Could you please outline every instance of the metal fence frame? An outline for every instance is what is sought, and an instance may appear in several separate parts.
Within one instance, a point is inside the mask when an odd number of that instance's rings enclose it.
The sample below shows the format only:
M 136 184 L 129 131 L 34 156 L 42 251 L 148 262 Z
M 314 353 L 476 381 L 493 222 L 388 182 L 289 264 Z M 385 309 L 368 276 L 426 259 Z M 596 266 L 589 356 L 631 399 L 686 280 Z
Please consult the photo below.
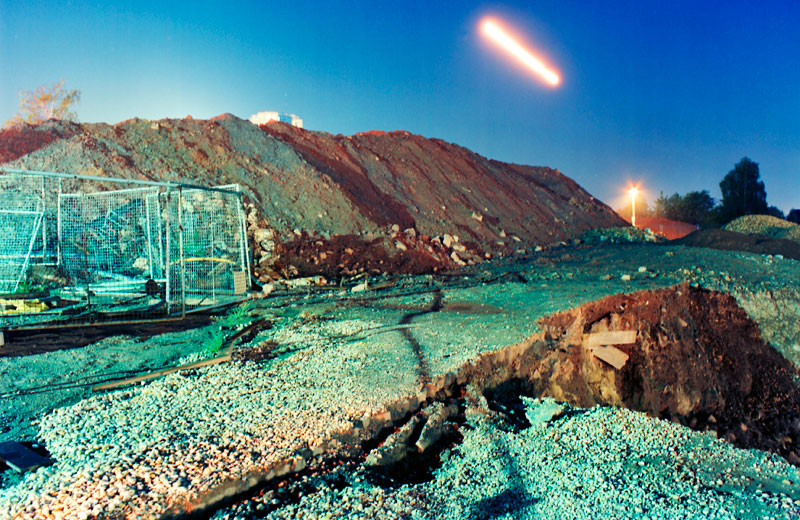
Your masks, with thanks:
M 39 215 L 17 282 L 11 292 L 15 292 L 29 265 L 66 267 L 68 263 L 64 240 L 66 226 L 76 224 L 64 208 L 70 205 L 75 213 L 80 215 L 85 259 L 85 287 L 75 286 L 76 293 L 85 292 L 86 308 L 93 309 L 92 298 L 102 300 L 103 285 L 92 285 L 92 276 L 98 273 L 114 277 L 113 268 L 107 272 L 92 270 L 89 261 L 86 227 L 87 214 L 92 210 L 99 214 L 104 200 L 129 194 L 143 201 L 147 255 L 148 283 L 160 280 L 165 312 L 154 316 L 138 315 L 136 310 L 118 319 L 63 319 L 43 313 L 35 314 L 20 312 L 0 314 L 0 329 L 38 329 L 71 326 L 120 324 L 175 320 L 183 319 L 187 313 L 219 307 L 247 299 L 250 286 L 250 261 L 241 192 L 238 185 L 207 187 L 185 183 L 163 182 L 16 169 L 0 167 L 0 181 L 19 178 L 21 187 L 14 188 L 21 197 L 17 206 L 33 206 L 26 209 L 17 208 L 3 209 L 0 197 L 0 211 Z M 209 250 L 207 255 L 186 257 L 186 247 Z M 144 286 L 143 281 L 136 279 L 129 288 L 132 293 Z M 103 187 L 91 193 L 75 187 Z M 221 245 L 215 242 L 217 234 L 228 239 Z M 67 184 L 73 187 L 73 191 L 64 193 L 63 188 Z M 225 249 L 225 255 L 213 253 L 221 248 Z M 185 240 L 189 231 L 194 234 L 192 240 Z M 48 182 L 54 186 L 49 192 L 45 187 Z M 113 289 L 125 288 L 123 281 Z M 192 276 L 192 283 L 187 285 L 187 276 Z M 41 191 L 35 179 L 41 179 Z M 105 215 L 107 220 L 111 214 L 110 208 Z M 37 255 L 32 256 L 35 242 Z M 204 292 L 210 288 L 211 298 Z M 158 246 L 157 256 L 152 248 Z M 120 185 L 120 190 L 110 189 Z

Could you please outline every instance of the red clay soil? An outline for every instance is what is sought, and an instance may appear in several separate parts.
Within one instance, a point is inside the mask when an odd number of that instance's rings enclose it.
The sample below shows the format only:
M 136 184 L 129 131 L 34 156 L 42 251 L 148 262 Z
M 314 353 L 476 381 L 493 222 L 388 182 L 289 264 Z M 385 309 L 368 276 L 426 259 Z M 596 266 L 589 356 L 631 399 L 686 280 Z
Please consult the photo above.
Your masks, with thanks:
M 773 238 L 759 235 L 738 233 L 721 229 L 707 229 L 695 232 L 683 238 L 673 241 L 672 244 L 723 250 L 741 251 L 767 255 L 775 255 L 779 254 L 786 258 L 800 260 L 800 244 L 792 240 Z
M 766 450 L 779 454 L 795 465 L 800 465 L 800 389 L 793 381 L 793 368 L 779 353 L 762 339 L 758 327 L 729 295 L 683 285 L 671 288 L 611 296 L 540 320 L 548 340 L 557 342 L 558 348 L 541 352 L 532 369 L 534 385 L 544 394 L 557 396 L 582 406 L 601 404 L 623 406 L 659 417 L 673 420 L 698 430 L 713 430 L 736 446 Z M 581 343 L 584 334 L 608 330 L 637 330 L 636 344 L 615 346 L 630 356 L 626 364 L 618 370 L 593 356 Z
M 37 126 L 24 124 L 0 130 L 0 164 L 12 161 L 46 146 L 52 142 L 62 138 L 69 137 L 80 131 L 78 125 L 59 121 L 50 121 Z
M 426 235 L 459 234 L 463 242 L 474 242 L 487 251 L 505 247 L 510 240 L 503 236 L 515 234 L 525 243 L 550 243 L 574 236 L 588 228 L 624 225 L 623 221 L 605 205 L 592 197 L 576 183 L 556 170 L 548 168 L 515 165 L 489 160 L 462 147 L 436 139 L 431 139 L 401 131 L 364 133 L 345 136 L 309 131 L 279 123 L 260 126 L 264 132 L 289 145 L 302 156 L 305 161 L 330 178 L 353 202 L 371 220 L 379 225 L 398 224 L 400 229 L 413 228 Z
M 281 259 L 273 269 L 288 270 L 292 266 L 298 276 L 322 275 L 335 278 L 363 273 L 376 274 L 387 272 L 409 274 L 419 274 L 436 272 L 441 269 L 458 267 L 448 256 L 447 250 L 438 241 L 433 241 L 427 236 L 409 236 L 404 233 L 395 233 L 392 237 L 367 240 L 351 235 L 337 235 L 329 239 L 314 239 L 304 233 L 295 239 L 280 244 L 276 250 Z M 273 274 L 272 278 L 285 277 L 291 273 L 287 271 Z M 463 258 L 478 258 L 467 253 L 460 253 Z M 396 243 L 402 243 L 402 253 L 397 249 Z

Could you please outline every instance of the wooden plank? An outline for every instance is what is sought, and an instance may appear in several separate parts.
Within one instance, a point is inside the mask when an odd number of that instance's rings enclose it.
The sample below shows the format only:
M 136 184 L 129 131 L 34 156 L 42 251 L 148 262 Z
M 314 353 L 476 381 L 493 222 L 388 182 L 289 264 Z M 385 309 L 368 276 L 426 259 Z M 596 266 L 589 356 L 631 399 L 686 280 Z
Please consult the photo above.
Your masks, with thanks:
M 592 354 L 599 359 L 619 370 L 625 365 L 629 357 L 628 354 L 617 348 L 612 346 L 598 346 L 591 349 Z
M 636 339 L 637 331 L 633 330 L 626 330 L 624 331 L 606 331 L 587 334 L 584 338 L 588 347 L 591 348 L 602 345 L 609 345 L 630 344 L 635 343 Z
M 247 283 L 247 273 L 244 271 L 238 271 L 233 273 L 234 289 L 234 293 L 238 295 L 241 294 L 245 294 L 247 290 L 246 281 Z
M 154 372 L 118 381 L 103 384 L 92 387 L 92 391 L 100 391 L 112 389 L 130 385 L 140 382 L 164 376 L 177 371 L 194 369 L 230 361 L 232 355 L 229 353 L 211 359 L 183 365 Z
M 227 346 L 220 351 L 220 355 L 211 359 L 160 370 L 146 374 L 108 383 L 97 385 L 91 388 L 94 391 L 102 391 L 121 387 L 164 376 L 177 371 L 193 369 L 222 363 L 230 361 L 232 357 L 233 346 L 236 340 L 261 326 L 271 326 L 271 323 L 266 318 L 262 318 L 251 323 L 239 331 L 226 341 Z
M 50 463 L 50 459 L 43 457 L 20 443 L 12 441 L 9 441 L 0 443 L 0 458 L 11 468 L 20 473 L 35 469 Z

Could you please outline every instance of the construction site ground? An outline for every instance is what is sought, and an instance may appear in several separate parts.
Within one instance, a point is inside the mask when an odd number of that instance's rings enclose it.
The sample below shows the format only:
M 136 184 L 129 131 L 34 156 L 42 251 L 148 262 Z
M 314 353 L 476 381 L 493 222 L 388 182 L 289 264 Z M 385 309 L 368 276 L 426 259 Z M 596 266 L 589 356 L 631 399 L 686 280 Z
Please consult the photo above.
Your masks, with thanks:
M 622 409 L 576 407 L 539 400 L 521 380 L 526 356 L 542 359 L 559 341 L 546 335 L 539 319 L 614 295 L 683 285 L 683 293 L 695 286 L 728 294 L 758 326 L 762 338 L 788 361 L 790 388 L 782 393 L 796 395 L 800 350 L 800 262 L 784 257 L 660 244 L 555 247 L 530 255 L 435 275 L 381 276 L 340 284 L 279 286 L 271 295 L 204 326 L 146 337 L 115 335 L 87 345 L 28 355 L 18 349 L 0 359 L 0 441 L 23 440 L 46 449 L 54 463 L 21 476 L 6 469 L 0 494 L 0 518 L 168 517 L 201 511 L 219 518 L 360 517 L 383 518 L 629 517 L 790 518 L 800 515 L 800 474 L 793 459 L 800 423 L 783 425 L 788 440 L 770 452 L 736 449 L 735 443 L 767 441 L 740 435 L 727 440 L 707 415 L 687 426 Z M 411 438 L 424 437 L 424 426 L 406 425 L 433 421 L 433 406 L 451 410 L 440 447 L 415 462 L 428 468 L 414 481 L 403 481 L 403 458 L 387 454 L 387 436 L 406 427 Z M 184 371 L 109 392 L 92 392 L 93 385 L 214 356 L 236 334 L 230 362 Z M 549 477 L 548 492 L 536 472 Z

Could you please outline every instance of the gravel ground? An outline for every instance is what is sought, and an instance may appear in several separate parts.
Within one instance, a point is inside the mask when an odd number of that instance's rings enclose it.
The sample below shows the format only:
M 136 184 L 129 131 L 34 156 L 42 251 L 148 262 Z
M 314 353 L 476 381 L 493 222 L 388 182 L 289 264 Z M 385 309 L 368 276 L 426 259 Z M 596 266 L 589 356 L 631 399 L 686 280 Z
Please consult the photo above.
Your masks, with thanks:
M 670 285 L 685 280 L 730 292 L 753 307 L 747 311 L 762 325 L 762 333 L 785 355 L 800 351 L 800 335 L 786 324 L 800 322 L 797 293 L 800 282 L 799 262 L 755 255 L 655 245 L 561 247 L 523 261 L 477 268 L 449 276 L 399 278 L 391 288 L 355 294 L 339 288 L 309 289 L 260 301 L 253 315 L 270 315 L 276 323 L 253 337 L 250 345 L 272 345 L 276 356 L 259 362 L 236 362 L 175 374 L 144 384 L 88 398 L 41 417 L 38 435 L 57 462 L 19 479 L 5 479 L 9 486 L 0 491 L 0 518 L 83 517 L 102 514 L 153 517 L 187 508 L 211 491 L 239 481 L 319 463 L 318 452 L 340 452 L 342 433 L 384 413 L 388 404 L 418 393 L 423 382 L 455 369 L 482 353 L 522 341 L 536 330 L 536 318 L 611 294 Z M 501 518 L 519 514 L 502 510 L 502 493 L 483 484 L 478 475 L 497 480 L 510 463 L 487 467 L 503 449 L 519 468 L 520 484 L 507 496 L 528 502 L 523 514 L 575 517 L 564 503 L 576 503 L 594 516 L 633 515 L 636 505 L 656 517 L 707 517 L 700 505 L 704 501 L 713 515 L 746 518 L 762 501 L 769 516 L 782 514 L 785 501 L 768 484 L 763 498 L 753 498 L 740 486 L 744 480 L 715 478 L 734 487 L 728 494 L 708 490 L 709 483 L 689 488 L 676 468 L 662 478 L 677 490 L 672 494 L 642 485 L 659 481 L 648 459 L 688 459 L 687 446 L 697 444 L 706 455 L 682 466 L 702 476 L 719 466 L 740 467 L 767 475 L 769 483 L 788 481 L 783 491 L 797 499 L 797 470 L 768 455 L 741 451 L 702 435 L 625 411 L 599 409 L 569 416 L 543 429 L 508 432 L 477 423 L 431 483 L 409 487 L 391 503 L 393 490 L 353 486 L 341 490 L 363 505 L 382 492 L 391 505 L 376 518 L 390 518 L 393 502 L 401 515 L 451 514 L 460 518 L 487 507 Z M 533 470 L 548 456 L 546 432 L 576 433 L 575 441 L 560 448 L 575 455 L 549 467 L 553 473 L 540 481 Z M 463 494 L 487 493 L 484 502 L 455 497 L 453 474 L 463 475 Z M 575 499 L 580 474 L 596 486 Z M 631 466 L 623 444 L 647 463 Z M 47 378 L 46 363 L 25 366 Z M 543 482 L 551 482 L 558 492 L 546 493 Z M 139 349 L 132 339 L 119 348 Z M 52 391 L 51 401 L 59 404 L 59 390 Z M 597 469 L 599 461 L 618 461 Z M 301 508 L 296 517 L 310 518 Z M 441 312 L 428 312 L 438 302 Z M 288 505 L 280 515 L 292 515 Z
M 739 450 L 709 434 L 693 432 L 687 428 L 622 409 L 602 408 L 582 410 L 567 407 L 565 415 L 549 423 L 532 420 L 533 426 L 519 432 L 509 431 L 483 419 L 464 428 L 464 442 L 442 454 L 443 463 L 430 482 L 396 487 L 378 486 L 362 467 L 337 480 L 310 479 L 300 500 L 270 512 L 270 505 L 277 501 L 273 493 L 217 511 L 214 520 L 258 518 L 279 519 L 301 518 L 312 519 L 347 518 L 399 519 L 566 518 L 690 518 L 723 519 L 797 518 L 800 513 L 800 471 L 763 452 Z M 532 418 L 544 401 L 527 398 L 527 415 Z
M 110 337 L 83 348 L 55 351 L 32 356 L 0 358 L 0 442 L 11 440 L 34 440 L 36 436 L 38 419 L 43 412 L 72 404 L 82 399 L 92 397 L 91 386 L 109 380 L 116 380 L 145 371 L 152 371 L 177 364 L 180 358 L 197 351 L 208 331 L 191 329 L 184 332 L 167 334 L 141 341 L 125 336 Z

